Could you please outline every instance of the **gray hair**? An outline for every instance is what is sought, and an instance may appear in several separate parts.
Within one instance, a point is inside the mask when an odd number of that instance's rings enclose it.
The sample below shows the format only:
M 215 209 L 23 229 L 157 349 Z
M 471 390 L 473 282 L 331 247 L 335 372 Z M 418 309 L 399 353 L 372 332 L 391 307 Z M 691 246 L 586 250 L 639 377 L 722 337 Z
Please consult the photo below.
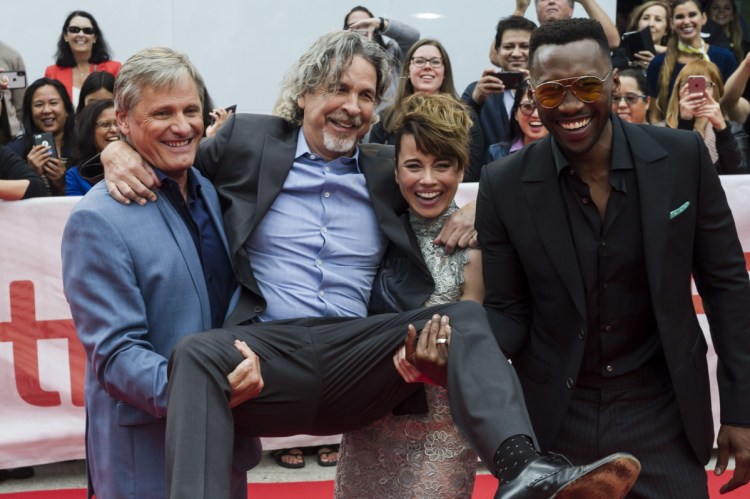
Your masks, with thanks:
M 114 91 L 115 109 L 126 113 L 130 112 L 140 98 L 142 90 L 146 87 L 159 88 L 165 87 L 170 88 L 187 77 L 191 78 L 195 85 L 202 107 L 204 106 L 205 86 L 203 79 L 185 54 L 163 47 L 153 47 L 139 51 L 128 59 L 121 68 L 115 82 Z
M 306 93 L 322 89 L 328 92 L 334 92 L 338 89 L 342 75 L 349 67 L 354 56 L 360 56 L 373 65 L 376 71 L 376 98 L 379 103 L 391 80 L 390 58 L 387 52 L 376 43 L 352 31 L 336 31 L 321 36 L 312 45 L 287 72 L 282 83 L 280 95 L 272 113 L 296 125 L 302 124 L 303 111 L 297 104 L 298 98 Z

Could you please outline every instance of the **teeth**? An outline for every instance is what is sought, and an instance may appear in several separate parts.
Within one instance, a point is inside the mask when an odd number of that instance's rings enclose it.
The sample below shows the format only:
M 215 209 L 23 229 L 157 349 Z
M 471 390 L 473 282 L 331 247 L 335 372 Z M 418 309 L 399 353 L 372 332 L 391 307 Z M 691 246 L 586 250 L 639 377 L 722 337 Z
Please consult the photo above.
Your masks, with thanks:
M 590 118 L 580 120 L 571 122 L 559 122 L 561 127 L 567 130 L 576 130 L 584 127 L 590 122 Z
M 423 199 L 429 200 L 437 198 L 441 193 L 442 192 L 433 192 L 429 193 L 416 193 L 416 196 Z
M 188 145 L 190 142 L 189 138 L 188 140 L 178 141 L 172 141 L 166 142 L 164 143 L 170 147 L 182 147 Z

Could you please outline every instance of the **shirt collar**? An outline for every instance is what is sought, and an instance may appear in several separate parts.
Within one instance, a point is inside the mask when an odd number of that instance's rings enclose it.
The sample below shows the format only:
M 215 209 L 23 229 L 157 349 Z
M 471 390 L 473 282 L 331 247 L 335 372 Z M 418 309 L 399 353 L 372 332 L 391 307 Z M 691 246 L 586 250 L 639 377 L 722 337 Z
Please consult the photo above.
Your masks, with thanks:
M 196 175 L 192 167 L 187 170 L 187 190 L 189 199 L 194 199 L 198 197 L 201 190 L 201 186 Z M 176 182 L 159 169 L 155 167 L 154 168 L 157 178 L 161 181 L 162 185 L 167 187 L 169 189 L 175 189 L 179 190 Z
M 310 149 L 304 134 L 303 128 L 300 126 L 295 154 L 295 161 L 302 159 L 302 158 L 315 161 L 320 161 L 334 167 L 341 164 L 343 168 L 348 169 L 354 166 L 357 173 L 362 173 L 359 163 L 360 148 L 356 146 L 354 153 L 351 157 L 343 156 L 326 163 L 325 159 L 313 153 Z

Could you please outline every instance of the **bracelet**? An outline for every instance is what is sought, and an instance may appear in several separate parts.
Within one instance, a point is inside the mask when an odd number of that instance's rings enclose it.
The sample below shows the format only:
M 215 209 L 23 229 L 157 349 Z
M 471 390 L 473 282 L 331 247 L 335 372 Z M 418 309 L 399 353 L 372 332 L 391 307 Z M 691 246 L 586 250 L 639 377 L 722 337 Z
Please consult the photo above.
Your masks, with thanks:
M 383 32 L 385 29 L 385 20 L 383 17 L 379 17 L 380 22 L 379 26 L 378 31 Z

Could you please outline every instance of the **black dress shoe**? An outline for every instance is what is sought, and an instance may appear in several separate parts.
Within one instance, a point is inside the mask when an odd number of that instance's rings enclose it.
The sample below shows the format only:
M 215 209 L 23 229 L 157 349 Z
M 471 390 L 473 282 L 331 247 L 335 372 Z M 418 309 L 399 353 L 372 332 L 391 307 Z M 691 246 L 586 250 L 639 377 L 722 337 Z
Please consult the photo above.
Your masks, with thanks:
M 640 462 L 633 456 L 626 453 L 616 453 L 590 464 L 575 467 L 561 454 L 547 453 L 534 460 L 514 479 L 506 483 L 501 483 L 494 499 L 598 499 L 622 499 L 633 486 L 640 472 Z

